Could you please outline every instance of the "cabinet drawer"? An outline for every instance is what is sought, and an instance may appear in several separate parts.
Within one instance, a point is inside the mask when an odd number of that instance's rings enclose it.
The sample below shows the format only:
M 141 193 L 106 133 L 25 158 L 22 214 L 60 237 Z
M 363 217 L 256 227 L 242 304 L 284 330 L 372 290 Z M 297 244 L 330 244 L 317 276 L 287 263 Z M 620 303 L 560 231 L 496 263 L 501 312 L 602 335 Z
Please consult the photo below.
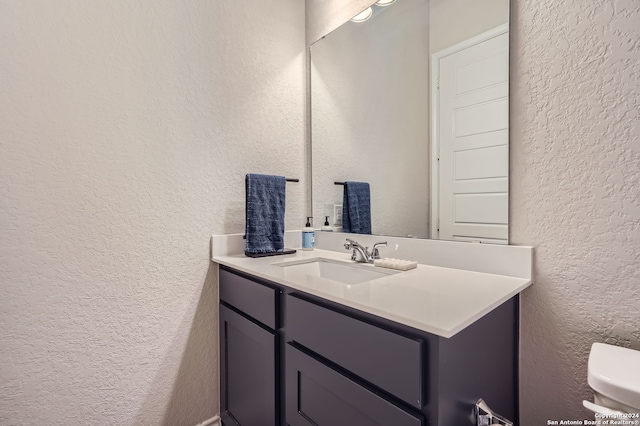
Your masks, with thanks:
M 280 328 L 279 313 L 279 299 L 281 291 L 275 288 L 262 284 L 229 271 L 221 267 L 219 271 L 219 294 L 220 300 L 229 304 L 240 310 L 271 328 L 276 329 Z
M 287 338 L 296 342 L 415 407 L 420 409 L 425 405 L 423 379 L 425 374 L 424 349 L 424 341 L 406 337 L 302 299 L 297 295 L 288 295 L 286 304 L 287 324 Z
M 375 393 L 363 387 L 317 360 L 287 344 L 286 354 L 286 424 L 293 426 L 352 426 L 357 425 L 380 426 L 420 426 L 424 423 L 419 417 L 401 409 Z

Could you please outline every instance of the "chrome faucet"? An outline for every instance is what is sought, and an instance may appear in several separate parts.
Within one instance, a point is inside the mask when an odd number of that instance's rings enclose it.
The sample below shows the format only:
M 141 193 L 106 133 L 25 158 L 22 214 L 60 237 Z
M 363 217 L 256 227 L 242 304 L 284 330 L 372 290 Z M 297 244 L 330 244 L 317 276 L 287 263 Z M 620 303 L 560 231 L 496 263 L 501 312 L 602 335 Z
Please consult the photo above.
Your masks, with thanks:
M 375 260 L 380 258 L 378 247 L 383 247 L 387 245 L 387 241 L 375 243 L 371 252 L 369 252 L 368 247 L 364 247 L 356 241 L 347 238 L 344 245 L 345 249 L 349 250 L 349 249 L 353 250 L 351 260 L 362 263 L 374 263 L 374 259 Z

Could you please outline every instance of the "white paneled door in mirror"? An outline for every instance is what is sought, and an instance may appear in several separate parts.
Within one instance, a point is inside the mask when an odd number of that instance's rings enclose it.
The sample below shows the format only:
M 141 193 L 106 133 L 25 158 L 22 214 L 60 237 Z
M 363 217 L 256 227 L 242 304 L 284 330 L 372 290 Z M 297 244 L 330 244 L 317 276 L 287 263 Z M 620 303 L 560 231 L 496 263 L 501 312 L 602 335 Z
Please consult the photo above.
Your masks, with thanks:
M 432 74 L 436 82 L 432 106 L 432 115 L 436 124 L 433 129 L 432 138 L 433 150 L 439 154 L 432 166 L 432 189 L 437 198 L 432 199 L 433 237 L 441 239 L 506 244 L 508 240 L 509 105 L 508 27 L 505 25 L 433 55 Z

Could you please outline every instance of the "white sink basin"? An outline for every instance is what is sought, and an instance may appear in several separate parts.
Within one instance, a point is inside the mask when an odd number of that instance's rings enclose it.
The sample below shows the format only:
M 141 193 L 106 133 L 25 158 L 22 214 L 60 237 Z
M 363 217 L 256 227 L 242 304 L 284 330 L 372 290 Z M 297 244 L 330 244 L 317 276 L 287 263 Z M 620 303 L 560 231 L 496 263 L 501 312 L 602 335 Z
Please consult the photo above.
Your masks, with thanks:
M 342 261 L 324 258 L 309 258 L 284 262 L 274 263 L 273 265 L 284 268 L 285 278 L 290 279 L 294 279 L 301 276 L 312 276 L 319 277 L 347 284 L 357 284 L 392 275 L 401 271 L 377 268 L 372 265 L 362 264 Z

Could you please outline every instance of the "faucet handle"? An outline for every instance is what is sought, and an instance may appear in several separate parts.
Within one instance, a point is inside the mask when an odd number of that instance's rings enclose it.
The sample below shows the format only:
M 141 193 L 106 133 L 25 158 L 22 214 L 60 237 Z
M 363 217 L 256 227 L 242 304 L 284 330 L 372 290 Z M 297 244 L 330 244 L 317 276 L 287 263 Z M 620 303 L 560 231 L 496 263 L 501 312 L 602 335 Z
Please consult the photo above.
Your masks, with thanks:
M 379 252 L 378 247 L 385 247 L 387 246 L 387 242 L 385 241 L 383 242 L 379 242 L 374 244 L 372 250 L 371 255 L 372 259 L 380 259 L 380 255 Z
M 358 245 L 359 244 L 355 241 L 347 238 L 345 243 L 344 244 L 344 248 L 347 249 L 352 249 L 353 247 Z
M 368 251 L 368 248 L 361 245 L 356 241 L 347 238 L 344 245 L 345 249 L 353 249 L 351 260 L 358 262 L 367 263 L 371 263 L 371 257 Z

